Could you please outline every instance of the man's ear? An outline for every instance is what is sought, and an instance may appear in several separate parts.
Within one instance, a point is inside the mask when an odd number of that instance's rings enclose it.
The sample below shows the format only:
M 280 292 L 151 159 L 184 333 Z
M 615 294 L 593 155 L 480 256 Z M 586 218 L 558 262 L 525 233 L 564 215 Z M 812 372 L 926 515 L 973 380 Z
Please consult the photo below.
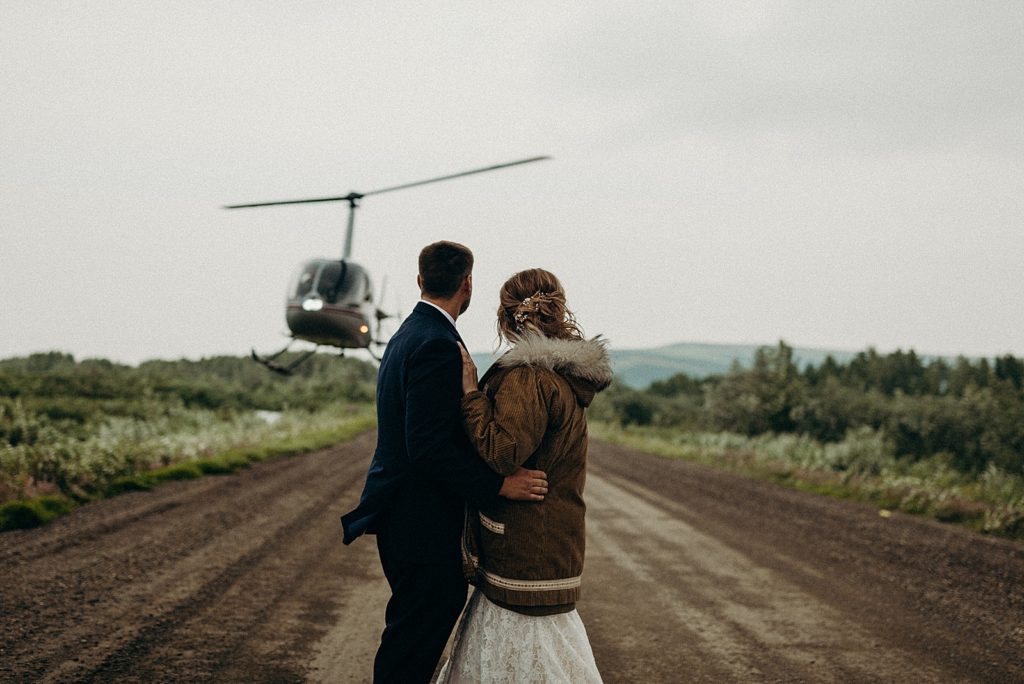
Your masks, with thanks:
M 422 276 L 421 274 L 417 274 L 417 284 L 418 288 L 422 291 Z

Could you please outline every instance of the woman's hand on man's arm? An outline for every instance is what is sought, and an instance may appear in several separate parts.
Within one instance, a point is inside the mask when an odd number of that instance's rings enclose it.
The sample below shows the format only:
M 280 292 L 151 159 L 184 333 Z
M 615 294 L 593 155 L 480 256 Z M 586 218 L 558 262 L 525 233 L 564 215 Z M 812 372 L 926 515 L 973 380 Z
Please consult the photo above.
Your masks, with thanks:
M 464 345 L 460 344 L 459 346 L 462 362 L 462 387 L 464 395 L 477 390 L 478 386 L 478 380 L 477 369 L 473 360 Z

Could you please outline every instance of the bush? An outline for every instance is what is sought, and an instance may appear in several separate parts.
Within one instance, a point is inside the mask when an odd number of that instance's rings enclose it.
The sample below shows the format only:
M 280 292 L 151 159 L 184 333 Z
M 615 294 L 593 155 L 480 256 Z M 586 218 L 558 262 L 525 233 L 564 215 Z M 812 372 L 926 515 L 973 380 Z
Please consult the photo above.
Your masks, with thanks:
M 828 444 L 823 446 L 825 464 L 834 471 L 848 471 L 860 474 L 878 475 L 895 465 L 895 450 L 892 443 L 884 434 L 863 426 L 848 432 L 845 439 L 840 443 Z
M 843 366 L 830 357 L 819 367 L 808 366 L 802 373 L 797 369 L 791 348 L 782 343 L 758 350 L 751 369 L 736 364 L 728 374 L 695 380 L 682 373 L 654 384 L 645 392 L 612 389 L 597 399 L 590 415 L 599 420 L 613 420 L 623 425 L 648 425 L 694 430 L 724 431 L 749 436 L 790 434 L 805 435 L 819 442 L 843 444 L 852 432 L 884 434 L 886 445 L 862 445 L 858 448 L 885 452 L 873 465 L 864 453 L 852 454 L 850 443 L 827 453 L 837 471 L 876 472 L 892 458 L 913 461 L 927 460 L 937 453 L 948 453 L 950 466 L 963 473 L 980 474 L 990 464 L 1007 473 L 1024 474 L 1024 362 L 1009 356 L 996 358 L 995 371 L 985 358 L 975 362 L 962 357 L 951 363 L 936 358 L 927 363 L 912 351 L 881 355 L 869 348 Z
M 630 398 L 623 402 L 620 408 L 621 422 L 622 426 L 635 425 L 649 425 L 652 421 L 654 414 L 653 408 L 649 402 L 644 401 L 642 397 L 637 396 Z
M 153 471 L 151 474 L 152 481 L 156 483 L 164 481 L 194 479 L 203 476 L 203 469 L 196 462 L 185 462 Z
M 29 528 L 43 524 L 72 510 L 74 503 L 65 497 L 53 496 L 45 496 L 30 500 L 19 500 L 0 505 L 0 531 Z

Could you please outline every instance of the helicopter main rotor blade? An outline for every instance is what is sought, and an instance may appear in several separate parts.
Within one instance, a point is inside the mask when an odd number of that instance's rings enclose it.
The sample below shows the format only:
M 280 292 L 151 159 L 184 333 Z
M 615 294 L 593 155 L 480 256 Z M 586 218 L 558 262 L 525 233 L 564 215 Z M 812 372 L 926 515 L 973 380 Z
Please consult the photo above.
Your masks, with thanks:
M 327 197 L 307 199 L 252 203 L 231 205 L 225 205 L 224 209 L 250 208 L 255 207 L 340 201 L 348 201 L 353 204 L 359 199 L 368 196 L 466 176 L 509 167 L 549 159 L 548 155 L 529 158 L 448 175 L 374 190 L 365 193 L 351 192 L 346 196 Z
M 417 186 L 461 177 L 519 165 L 538 161 L 551 159 L 549 156 L 538 156 L 534 157 L 515 161 L 457 173 L 425 180 L 408 183 L 370 191 L 365 193 L 359 193 L 363 197 Z
M 311 203 L 341 201 L 350 201 L 357 200 L 363 196 L 355 192 L 348 195 L 336 197 L 315 198 L 311 199 L 291 200 L 267 202 L 230 205 L 226 205 L 222 208 L 229 209 L 246 208 L 255 207 L 281 205 Z

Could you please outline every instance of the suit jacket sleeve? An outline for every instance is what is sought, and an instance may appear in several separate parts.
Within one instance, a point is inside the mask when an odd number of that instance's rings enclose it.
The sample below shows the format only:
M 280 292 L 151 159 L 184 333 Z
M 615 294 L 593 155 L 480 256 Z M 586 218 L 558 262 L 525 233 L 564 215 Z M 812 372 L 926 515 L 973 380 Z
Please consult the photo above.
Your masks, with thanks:
M 453 341 L 439 339 L 426 342 L 410 356 L 407 367 L 406 392 L 406 429 L 407 449 L 412 467 L 424 476 L 480 506 L 490 506 L 502 485 L 504 479 L 471 454 L 465 441 L 460 408 L 462 363 L 459 349 Z

